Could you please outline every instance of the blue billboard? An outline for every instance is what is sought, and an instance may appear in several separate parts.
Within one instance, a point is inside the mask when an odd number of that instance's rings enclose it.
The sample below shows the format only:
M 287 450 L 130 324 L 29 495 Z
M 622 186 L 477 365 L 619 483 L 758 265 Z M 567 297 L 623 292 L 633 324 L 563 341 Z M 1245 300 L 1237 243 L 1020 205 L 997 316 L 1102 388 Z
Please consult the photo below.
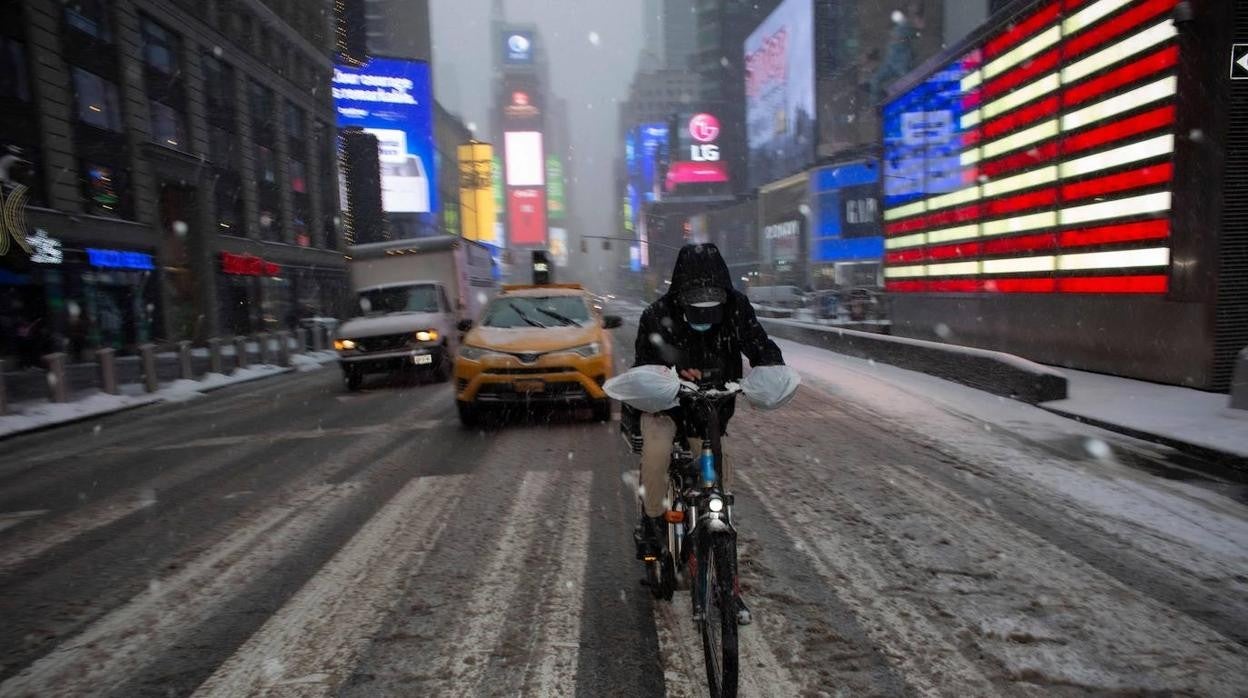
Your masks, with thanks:
M 879 204 L 880 168 L 876 161 L 870 160 L 828 166 L 816 170 L 811 176 L 812 230 L 810 237 L 810 260 L 815 263 L 880 260 L 884 252 L 881 222 L 881 209 Z
M 422 61 L 386 58 L 374 58 L 361 67 L 335 66 L 332 89 L 339 127 L 358 127 L 378 138 L 383 207 L 387 213 L 433 213 L 439 210 L 434 141 L 433 102 L 429 63 Z

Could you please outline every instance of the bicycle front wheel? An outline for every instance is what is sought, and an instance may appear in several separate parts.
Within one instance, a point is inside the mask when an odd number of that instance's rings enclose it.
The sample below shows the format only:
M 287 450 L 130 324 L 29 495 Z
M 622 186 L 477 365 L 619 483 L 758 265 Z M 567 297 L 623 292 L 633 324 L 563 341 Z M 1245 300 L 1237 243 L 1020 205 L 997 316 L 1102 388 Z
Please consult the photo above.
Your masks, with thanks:
M 705 535 L 701 545 L 698 576 L 701 613 L 700 622 L 709 689 L 713 698 L 733 698 L 737 695 L 738 672 L 738 625 L 736 583 L 736 552 L 735 539 L 732 534 Z

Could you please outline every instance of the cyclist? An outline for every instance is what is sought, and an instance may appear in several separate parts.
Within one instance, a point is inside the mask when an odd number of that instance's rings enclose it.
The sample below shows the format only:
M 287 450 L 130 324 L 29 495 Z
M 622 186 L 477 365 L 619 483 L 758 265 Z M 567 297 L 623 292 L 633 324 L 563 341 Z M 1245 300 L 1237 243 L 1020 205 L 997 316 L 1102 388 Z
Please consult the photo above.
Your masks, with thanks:
M 745 354 L 752 366 L 784 365 L 782 353 L 760 324 L 747 297 L 733 288 L 729 268 L 717 247 L 712 244 L 690 244 L 679 250 L 668 292 L 642 312 L 635 347 L 635 366 L 660 365 L 675 368 L 681 377 L 689 381 L 712 380 L 720 384 L 741 379 L 743 372 L 741 356 Z M 640 414 L 640 427 L 643 443 L 640 476 L 643 515 L 636 535 L 638 559 L 660 554 L 667 534 L 664 517 L 667 474 L 673 443 L 678 433 L 684 433 L 685 416 L 679 407 L 660 414 Z M 720 428 L 725 428 L 736 406 L 730 399 L 720 405 Z M 730 490 L 730 465 L 720 476 L 725 490 Z M 697 438 L 690 438 L 690 446 L 696 454 L 701 446 Z M 743 603 L 739 615 L 744 623 L 750 619 Z M 725 455 L 725 465 L 733 462 Z

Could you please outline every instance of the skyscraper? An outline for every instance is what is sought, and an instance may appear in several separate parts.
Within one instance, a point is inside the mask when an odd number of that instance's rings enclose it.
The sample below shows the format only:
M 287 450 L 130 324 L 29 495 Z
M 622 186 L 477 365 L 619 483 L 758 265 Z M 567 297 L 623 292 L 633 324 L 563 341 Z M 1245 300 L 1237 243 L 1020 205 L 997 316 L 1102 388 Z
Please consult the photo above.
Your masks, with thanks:
M 431 25 L 429 7 L 429 0 L 365 0 L 368 29 L 368 49 L 370 54 L 430 61 L 432 57 Z

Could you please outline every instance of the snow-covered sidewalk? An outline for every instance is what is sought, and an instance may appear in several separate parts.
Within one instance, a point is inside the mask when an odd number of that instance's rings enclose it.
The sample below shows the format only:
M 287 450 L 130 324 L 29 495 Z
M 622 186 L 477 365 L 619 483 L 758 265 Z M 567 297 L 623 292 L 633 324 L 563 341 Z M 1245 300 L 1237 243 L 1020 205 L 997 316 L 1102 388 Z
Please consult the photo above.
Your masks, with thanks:
M 97 392 L 67 403 L 54 403 L 44 400 L 10 404 L 10 414 L 0 416 L 0 439 L 30 431 L 73 422 L 160 402 L 173 403 L 196 399 L 213 390 L 295 371 L 315 370 L 337 359 L 335 352 L 313 352 L 291 356 L 292 368 L 287 368 L 271 365 L 254 365 L 244 369 L 238 369 L 229 374 L 208 373 L 195 380 L 178 380 L 163 384 L 155 393 L 145 393 L 138 384 L 120 385 L 120 395 L 113 395 Z
M 1178 446 L 1189 446 L 1248 459 L 1248 411 L 1230 408 L 1228 395 L 1061 368 L 1068 380 L 1069 399 L 1042 404 L 1045 409 L 1084 420 L 1103 427 Z

